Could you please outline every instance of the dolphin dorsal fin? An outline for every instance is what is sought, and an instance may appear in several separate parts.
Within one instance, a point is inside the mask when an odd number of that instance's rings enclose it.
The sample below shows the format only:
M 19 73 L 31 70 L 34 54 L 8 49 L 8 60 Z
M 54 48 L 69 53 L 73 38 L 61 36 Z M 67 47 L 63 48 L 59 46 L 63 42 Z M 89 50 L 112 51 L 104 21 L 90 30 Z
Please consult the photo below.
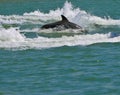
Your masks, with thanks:
M 68 19 L 63 15 L 61 15 L 62 19 L 62 21 L 68 21 Z

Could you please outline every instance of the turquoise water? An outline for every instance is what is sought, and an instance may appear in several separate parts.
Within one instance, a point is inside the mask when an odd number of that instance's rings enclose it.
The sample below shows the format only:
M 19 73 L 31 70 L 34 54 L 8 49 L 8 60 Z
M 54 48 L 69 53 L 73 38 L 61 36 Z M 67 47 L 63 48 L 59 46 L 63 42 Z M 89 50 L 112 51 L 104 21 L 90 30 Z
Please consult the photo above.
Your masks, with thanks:
M 2 0 L 0 3 L 0 95 L 120 95 L 120 72 L 119 74 L 120 67 L 120 43 L 119 45 L 120 39 L 120 0 L 109 0 L 109 2 L 106 0 L 94 1 L 96 0 L 71 0 L 67 1 L 61 0 L 25 0 L 27 1 L 22 0 L 18 1 L 19 0 Z M 86 34 L 81 34 L 80 31 L 72 30 L 68 30 L 58 31 L 50 29 L 46 30 L 41 30 L 40 27 L 44 24 L 60 20 L 61 19 L 60 15 L 62 14 L 65 15 L 69 20 L 85 28 L 89 32 Z

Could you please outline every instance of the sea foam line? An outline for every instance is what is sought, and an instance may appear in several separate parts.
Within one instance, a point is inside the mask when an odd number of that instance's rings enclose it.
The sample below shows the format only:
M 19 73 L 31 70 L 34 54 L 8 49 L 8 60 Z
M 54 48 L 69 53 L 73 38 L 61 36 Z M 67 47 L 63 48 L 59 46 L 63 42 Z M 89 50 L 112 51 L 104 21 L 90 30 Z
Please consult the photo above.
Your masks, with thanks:
M 85 46 L 97 43 L 101 43 L 108 42 L 112 43 L 116 42 L 120 42 L 120 37 L 119 35 L 115 35 L 115 37 L 112 33 L 108 32 L 110 33 L 100 34 L 99 33 L 93 34 L 80 35 L 68 36 L 64 36 L 57 38 L 51 38 L 43 37 L 39 36 L 35 38 L 28 38 L 23 35 L 25 34 L 20 34 L 19 30 L 14 29 L 16 28 L 11 28 L 9 29 L 1 29 L 0 32 L 0 48 L 11 49 L 19 49 L 17 50 L 26 49 L 42 49 L 55 47 L 70 46 L 76 46 L 78 45 Z

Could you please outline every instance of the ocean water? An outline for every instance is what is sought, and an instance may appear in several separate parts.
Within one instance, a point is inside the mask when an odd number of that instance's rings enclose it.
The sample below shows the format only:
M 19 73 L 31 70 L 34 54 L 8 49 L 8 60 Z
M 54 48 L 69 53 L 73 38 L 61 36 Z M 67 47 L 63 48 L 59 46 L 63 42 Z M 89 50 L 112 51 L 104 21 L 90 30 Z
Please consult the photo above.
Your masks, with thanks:
M 120 51 L 120 4 L 120 0 L 67 0 L 69 1 L 61 0 L 1 0 L 0 3 L 0 95 L 120 95 Z M 45 24 L 61 20 L 60 14 L 65 15 L 70 21 L 79 25 L 89 32 L 87 33 L 82 33 L 78 30 L 66 29 L 68 30 L 57 31 L 53 29 L 42 30 L 40 27 Z

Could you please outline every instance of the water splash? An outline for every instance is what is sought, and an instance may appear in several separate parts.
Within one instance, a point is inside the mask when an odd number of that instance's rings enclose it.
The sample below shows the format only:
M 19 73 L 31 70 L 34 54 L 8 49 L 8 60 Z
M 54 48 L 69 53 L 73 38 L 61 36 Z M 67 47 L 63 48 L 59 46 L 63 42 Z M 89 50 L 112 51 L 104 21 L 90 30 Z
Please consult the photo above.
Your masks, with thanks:
M 71 3 L 71 2 L 66 1 L 63 7 L 64 8 L 58 8 L 55 10 L 51 10 L 47 13 L 40 12 L 39 10 L 35 10 L 34 12 L 26 13 L 25 13 L 22 15 L 10 15 L 8 16 L 0 15 L 0 23 L 3 24 L 25 24 L 29 23 L 34 24 L 38 24 L 42 25 L 47 22 L 50 21 L 55 20 L 59 20 L 61 19 L 60 15 L 62 14 L 66 16 L 69 20 L 84 27 L 87 27 L 92 24 L 92 25 L 96 24 L 97 25 L 118 25 L 118 26 L 120 25 L 120 21 L 119 19 L 117 20 L 118 19 L 115 20 L 111 18 L 103 18 L 96 16 L 90 14 L 85 11 L 80 9 L 81 8 L 74 8 L 72 4 Z
M 15 28 L 11 28 L 9 29 L 0 29 L 0 41 L 2 42 L 6 42 L 6 41 L 10 42 L 23 41 L 24 41 L 24 36 L 18 32 L 21 30 Z
M 22 25 L 24 26 L 25 24 L 29 26 L 29 24 L 38 24 L 42 25 L 46 23 L 51 22 L 56 20 L 57 21 L 61 19 L 60 15 L 63 14 L 71 21 L 84 27 L 88 27 L 95 24 L 98 25 L 116 25 L 120 26 L 120 20 L 115 20 L 111 18 L 103 18 L 96 16 L 90 14 L 85 11 L 80 9 L 81 8 L 73 8 L 73 6 L 70 2 L 66 1 L 63 7 L 64 8 L 58 8 L 55 10 L 50 10 L 49 13 L 44 13 L 37 10 L 33 12 L 27 13 L 22 14 L 24 15 L 10 15 L 8 16 L 0 15 L 0 48 L 9 49 L 15 49 L 19 50 L 28 49 L 36 49 L 49 48 L 56 47 L 69 46 L 73 46 L 80 45 L 85 46 L 97 43 L 112 42 L 120 42 L 120 36 L 112 33 L 111 32 L 103 34 L 96 33 L 94 34 L 79 35 L 67 36 L 63 36 L 54 38 L 50 38 L 46 37 L 38 36 L 35 38 L 28 38 L 22 33 L 20 32 L 43 32 L 38 30 L 40 30 L 40 29 L 36 27 L 34 29 L 30 29 L 28 26 L 28 29 L 24 30 L 24 29 L 22 30 L 18 28 L 17 29 L 12 27 L 13 28 L 5 29 L 3 26 L 3 24 L 18 24 L 18 26 Z M 48 33 L 51 32 L 51 33 L 55 31 L 51 30 L 48 30 Z M 78 32 L 74 30 L 71 32 L 77 33 L 79 33 Z M 68 30 L 68 34 L 71 30 Z M 62 31 L 62 32 L 66 32 L 67 31 Z M 46 33 L 47 31 L 47 30 L 45 31 Z

